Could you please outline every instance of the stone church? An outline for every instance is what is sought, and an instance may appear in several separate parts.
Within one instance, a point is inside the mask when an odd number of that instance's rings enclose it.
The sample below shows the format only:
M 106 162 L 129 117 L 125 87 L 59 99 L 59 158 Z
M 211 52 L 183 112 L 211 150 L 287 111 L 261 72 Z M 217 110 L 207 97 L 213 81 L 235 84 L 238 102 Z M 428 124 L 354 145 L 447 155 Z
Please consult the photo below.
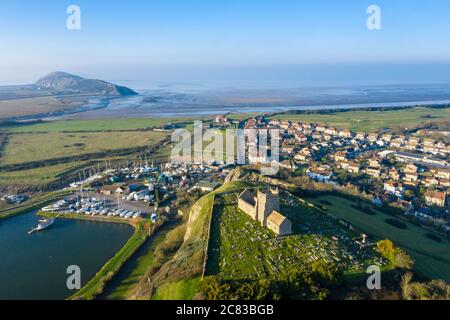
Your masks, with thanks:
M 292 225 L 291 221 L 280 213 L 280 198 L 278 189 L 269 188 L 269 189 L 263 192 L 258 189 L 256 195 L 248 189 L 245 189 L 238 197 L 238 208 L 248 215 L 254 220 L 260 222 L 263 227 L 267 227 L 279 236 L 288 235 L 292 233 Z

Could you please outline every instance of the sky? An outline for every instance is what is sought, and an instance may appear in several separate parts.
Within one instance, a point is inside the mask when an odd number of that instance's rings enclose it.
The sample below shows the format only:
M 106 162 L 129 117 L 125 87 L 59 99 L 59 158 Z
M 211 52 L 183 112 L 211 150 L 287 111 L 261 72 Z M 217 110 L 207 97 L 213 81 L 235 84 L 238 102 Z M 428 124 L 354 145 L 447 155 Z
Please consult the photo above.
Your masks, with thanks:
M 298 0 L 93 0 L 1 0 L 0 5 L 0 84 L 30 83 L 49 72 L 61 70 L 91 77 L 126 83 L 150 81 L 220 83 L 228 85 L 253 82 L 262 84 L 279 83 L 307 86 L 349 84 L 432 83 L 450 83 L 450 1 L 446 0 L 347 0 L 343 1 L 327 0 L 304 1 Z M 381 30 L 369 30 L 366 25 L 368 6 L 375 4 L 381 8 Z M 67 7 L 74 4 L 81 8 L 81 30 L 67 30 Z

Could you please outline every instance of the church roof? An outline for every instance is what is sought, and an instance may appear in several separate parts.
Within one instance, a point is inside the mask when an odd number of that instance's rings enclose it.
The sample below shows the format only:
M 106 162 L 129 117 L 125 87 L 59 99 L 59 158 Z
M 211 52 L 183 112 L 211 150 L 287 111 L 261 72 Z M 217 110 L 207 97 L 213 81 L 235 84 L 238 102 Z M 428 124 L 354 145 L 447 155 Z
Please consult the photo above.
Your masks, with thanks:
M 267 221 L 278 226 L 280 226 L 284 221 L 288 219 L 288 218 L 284 216 L 280 213 L 274 210 L 269 216 L 268 215 Z
M 239 199 L 241 199 L 253 206 L 257 205 L 256 204 L 255 201 L 255 197 L 253 193 L 248 189 L 246 189 L 239 195 Z

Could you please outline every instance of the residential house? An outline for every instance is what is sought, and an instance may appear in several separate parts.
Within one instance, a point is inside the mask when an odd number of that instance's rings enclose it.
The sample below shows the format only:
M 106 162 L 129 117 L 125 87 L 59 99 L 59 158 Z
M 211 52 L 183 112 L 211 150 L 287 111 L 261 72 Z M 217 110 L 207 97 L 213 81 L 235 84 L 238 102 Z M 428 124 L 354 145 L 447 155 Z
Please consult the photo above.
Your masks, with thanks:
M 367 138 L 367 140 L 373 143 L 374 142 L 378 139 L 378 134 L 374 133 L 370 133 Z
M 300 133 L 296 133 L 295 136 L 296 140 L 301 144 L 302 144 L 307 142 L 307 137 L 305 135 Z
M 351 138 L 352 136 L 352 132 L 350 130 L 346 129 L 339 131 L 339 136 L 343 137 L 344 138 Z
M 330 182 L 333 172 L 330 170 L 318 168 L 311 168 L 307 170 L 307 174 L 310 178 L 319 182 L 327 183 Z
M 446 169 L 436 169 L 432 170 L 433 173 L 436 178 L 445 179 L 450 179 L 450 170 Z
M 424 181 L 423 180 L 423 184 L 427 187 L 438 186 L 440 181 L 434 177 L 426 177 Z
M 365 172 L 366 174 L 376 178 L 379 178 L 381 176 L 381 172 L 379 168 L 378 168 L 369 167 L 365 169 Z
M 400 179 L 400 175 L 398 171 L 394 168 L 393 168 L 391 169 L 390 169 L 388 174 L 389 178 L 395 181 Z
M 365 140 L 366 138 L 366 134 L 362 132 L 358 132 L 356 135 L 356 139 L 361 140 Z
M 404 172 L 407 173 L 417 173 L 418 169 L 418 167 L 413 164 L 409 164 L 404 168 Z
M 345 151 L 339 151 L 334 154 L 334 159 L 336 162 L 345 161 L 347 158 L 347 152 Z
M 383 134 L 381 138 L 381 140 L 382 140 L 386 142 L 390 142 L 392 139 L 392 135 L 388 134 Z
M 402 184 L 391 180 L 384 183 L 384 190 L 391 194 L 396 195 L 394 196 L 400 197 L 404 194 L 405 190 L 405 189 Z
M 446 201 L 447 193 L 442 191 L 430 191 L 425 194 L 425 199 L 426 203 L 428 206 L 432 206 L 445 207 Z
M 350 165 L 349 165 L 347 170 L 349 170 L 347 171 L 354 174 L 358 174 L 360 171 L 360 165 L 357 163 L 350 163 Z
M 405 173 L 404 177 L 403 178 L 404 181 L 414 183 L 418 181 L 418 175 L 414 173 Z
M 390 143 L 390 146 L 397 148 L 399 148 L 403 146 L 404 142 L 404 140 L 400 138 L 395 138 L 397 139 L 393 139 Z

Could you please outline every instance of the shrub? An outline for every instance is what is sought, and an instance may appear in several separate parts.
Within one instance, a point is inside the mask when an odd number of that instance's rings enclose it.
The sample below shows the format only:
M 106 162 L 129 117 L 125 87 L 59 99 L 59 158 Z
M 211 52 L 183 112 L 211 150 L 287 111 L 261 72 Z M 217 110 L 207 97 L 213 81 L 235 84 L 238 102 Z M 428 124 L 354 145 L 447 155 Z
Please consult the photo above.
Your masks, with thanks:
M 402 229 L 407 229 L 407 225 L 404 223 L 400 221 L 393 219 L 386 219 L 385 222 L 397 228 Z
M 436 242 L 442 242 L 442 239 L 438 236 L 433 233 L 428 233 L 427 232 L 426 237 Z

